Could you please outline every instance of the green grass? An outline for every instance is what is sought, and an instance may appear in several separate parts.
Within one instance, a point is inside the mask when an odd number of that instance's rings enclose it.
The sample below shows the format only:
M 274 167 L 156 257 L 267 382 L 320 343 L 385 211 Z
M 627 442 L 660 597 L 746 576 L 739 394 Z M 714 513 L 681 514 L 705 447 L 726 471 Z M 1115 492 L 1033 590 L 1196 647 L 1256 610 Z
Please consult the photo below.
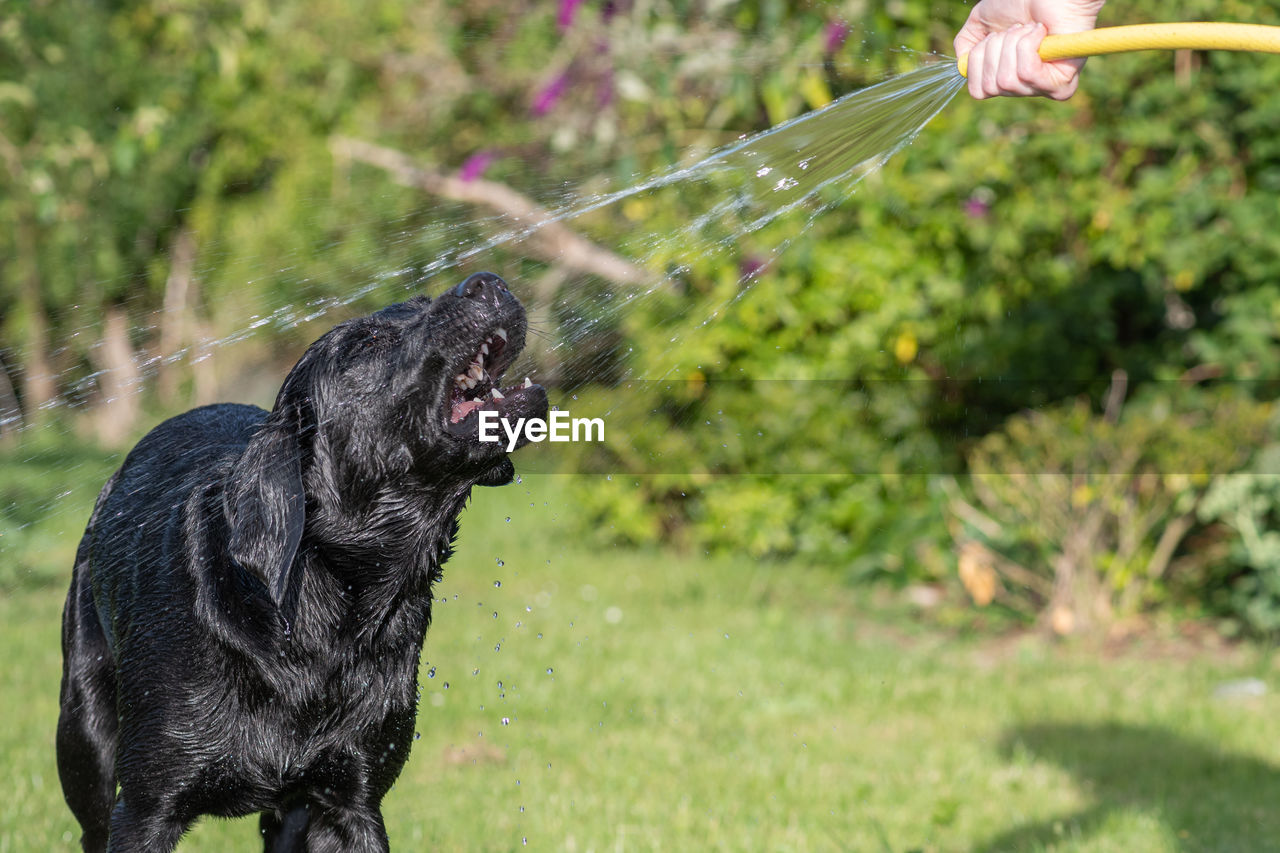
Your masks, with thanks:
M 1277 683 L 1269 656 L 1248 647 L 1193 655 L 1184 644 L 1160 644 L 1110 657 L 1029 638 L 959 638 L 917 623 L 892 596 L 843 588 L 830 566 L 780 565 L 589 548 L 574 538 L 555 477 L 536 477 L 506 489 L 478 491 L 446 578 L 425 653 L 420 741 L 384 808 L 394 850 L 544 850 L 922 850 L 1221 851 L 1280 849 L 1280 703 L 1275 694 L 1237 703 L 1213 698 L 1215 684 L 1252 675 Z M 77 830 L 61 799 L 53 758 L 61 589 L 22 588 L 0 595 L 0 642 L 7 658 L 0 672 L 0 775 L 9 794 L 0 815 L 0 851 L 70 849 Z M 185 840 L 182 851 L 256 849 L 256 822 L 205 820 Z M 65 573 L 65 547 L 58 543 L 56 569 Z

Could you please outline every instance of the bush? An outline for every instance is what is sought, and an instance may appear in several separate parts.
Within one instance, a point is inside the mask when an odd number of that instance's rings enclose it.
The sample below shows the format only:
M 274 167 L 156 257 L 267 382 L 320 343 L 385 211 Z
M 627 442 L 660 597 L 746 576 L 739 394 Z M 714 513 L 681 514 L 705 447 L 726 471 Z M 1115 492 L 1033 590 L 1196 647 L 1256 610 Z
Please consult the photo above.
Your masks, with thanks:
M 1174 569 L 1189 570 L 1205 554 L 1189 554 L 1179 567 L 1180 548 L 1206 509 L 1205 499 L 1216 476 L 1244 465 L 1265 432 L 1271 408 L 1231 391 L 1146 394 L 1120 414 L 1116 405 L 1105 415 L 1095 414 L 1085 400 L 1014 416 L 1002 430 L 982 438 L 969 454 L 969 495 L 953 487 L 949 507 L 962 581 L 977 605 L 999 602 L 1039 621 L 1057 634 L 1104 633 L 1119 621 L 1165 600 Z

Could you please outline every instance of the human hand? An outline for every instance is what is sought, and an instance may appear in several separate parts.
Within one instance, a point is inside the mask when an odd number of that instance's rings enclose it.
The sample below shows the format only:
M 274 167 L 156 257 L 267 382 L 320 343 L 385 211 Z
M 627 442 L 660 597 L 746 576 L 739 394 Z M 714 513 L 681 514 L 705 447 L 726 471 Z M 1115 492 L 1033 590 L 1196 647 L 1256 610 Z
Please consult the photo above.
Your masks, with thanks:
M 972 9 L 967 21 L 955 38 L 954 48 L 958 57 L 968 52 L 967 80 L 969 93 L 978 100 L 998 95 L 1017 96 L 1043 96 L 1062 101 L 1072 96 L 1078 85 L 1078 75 L 1085 59 L 1070 59 L 1047 62 L 1040 59 L 1038 50 L 1045 35 L 1080 32 L 1092 29 L 1105 0 L 981 0 Z

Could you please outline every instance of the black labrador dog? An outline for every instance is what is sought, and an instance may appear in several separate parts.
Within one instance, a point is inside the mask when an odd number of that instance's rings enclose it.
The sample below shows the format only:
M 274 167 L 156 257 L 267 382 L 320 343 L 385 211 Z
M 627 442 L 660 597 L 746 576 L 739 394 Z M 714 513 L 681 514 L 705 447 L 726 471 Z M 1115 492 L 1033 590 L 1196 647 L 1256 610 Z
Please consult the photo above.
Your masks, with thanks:
M 515 474 L 502 444 L 478 441 L 479 412 L 490 408 L 509 418 L 547 416 L 546 391 L 528 382 L 502 390 L 496 382 L 524 346 L 525 311 L 499 277 L 480 272 L 433 301 L 421 296 L 338 326 L 310 347 L 288 375 L 271 412 L 240 404 L 201 407 L 163 423 L 140 441 L 102 490 L 79 547 L 63 622 L 64 669 L 57 735 L 58 767 L 65 798 L 82 828 L 85 851 L 168 851 L 200 815 L 239 816 L 258 813 L 267 851 L 381 851 L 389 849 L 379 804 L 403 767 L 414 736 L 420 652 L 431 615 L 432 587 L 452 549 L 458 518 L 473 485 L 506 485 Z

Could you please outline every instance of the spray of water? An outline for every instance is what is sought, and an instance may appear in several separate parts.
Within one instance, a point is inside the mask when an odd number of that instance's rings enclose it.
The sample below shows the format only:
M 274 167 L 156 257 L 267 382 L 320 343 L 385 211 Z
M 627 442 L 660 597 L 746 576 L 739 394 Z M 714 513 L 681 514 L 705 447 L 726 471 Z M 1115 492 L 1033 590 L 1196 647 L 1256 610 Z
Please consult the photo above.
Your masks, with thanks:
M 692 165 L 674 168 L 624 190 L 572 203 L 558 209 L 551 219 L 563 222 L 630 199 L 710 187 L 711 203 L 685 226 L 671 233 L 650 233 L 642 243 L 637 263 L 654 270 L 659 259 L 684 258 L 642 286 L 620 294 L 606 310 L 569 312 L 594 315 L 596 319 L 573 330 L 558 346 L 571 348 L 592 331 L 593 324 L 611 322 L 636 301 L 673 285 L 694 258 L 704 259 L 738 249 L 743 239 L 784 217 L 797 216 L 812 222 L 854 194 L 858 184 L 911 142 L 965 85 L 953 62 L 940 61 L 849 94 L 818 110 L 720 149 Z M 767 256 L 742 268 L 737 292 L 723 304 L 711 308 L 701 324 L 713 322 L 730 303 L 742 298 L 789 244 L 784 238 L 768 249 Z M 678 368 L 673 361 L 667 373 Z M 560 298 L 574 299 L 573 292 Z

